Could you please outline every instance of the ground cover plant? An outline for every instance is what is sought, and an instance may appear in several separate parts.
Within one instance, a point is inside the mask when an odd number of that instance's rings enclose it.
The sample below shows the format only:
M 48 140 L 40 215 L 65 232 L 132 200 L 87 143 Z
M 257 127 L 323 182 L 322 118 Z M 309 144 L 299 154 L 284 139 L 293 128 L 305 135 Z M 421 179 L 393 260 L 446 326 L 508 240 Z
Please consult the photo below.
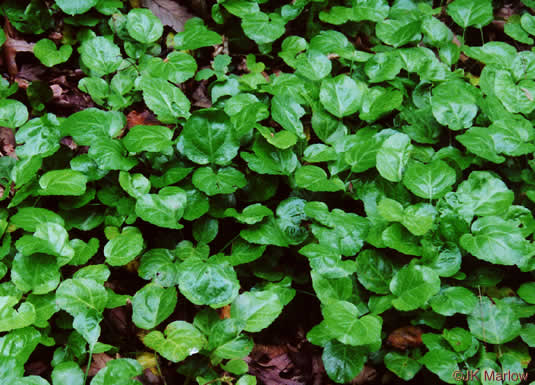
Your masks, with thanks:
M 532 382 L 535 339 L 534 221 L 535 193 L 535 51 L 535 1 L 439 0 L 296 0 L 289 2 L 234 0 L 176 2 L 169 0 L 9 0 L 2 2 L 0 110 L 0 384 L 52 385 L 201 384 L 271 385 L 392 383 L 515 384 Z

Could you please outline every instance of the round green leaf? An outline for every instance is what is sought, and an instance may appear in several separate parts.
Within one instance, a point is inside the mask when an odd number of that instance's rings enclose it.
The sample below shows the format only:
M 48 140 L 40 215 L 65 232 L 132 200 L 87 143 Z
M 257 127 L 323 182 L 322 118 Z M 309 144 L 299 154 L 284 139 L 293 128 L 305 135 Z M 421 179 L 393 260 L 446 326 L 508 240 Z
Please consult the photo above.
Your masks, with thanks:
M 158 331 L 151 332 L 144 337 L 143 341 L 145 345 L 154 350 L 167 359 L 173 362 L 179 362 L 191 355 L 199 352 L 205 346 L 207 342 L 204 336 L 199 330 L 189 323 L 182 321 L 176 321 L 169 324 L 165 329 L 164 334 Z
M 134 8 L 128 13 L 126 27 L 130 36 L 142 43 L 146 44 L 153 43 L 161 37 L 163 32 L 163 25 L 159 19 L 148 9 L 138 8 Z
M 132 318 L 133 322 L 139 327 L 145 329 L 152 329 L 169 317 L 174 311 L 177 301 L 177 292 L 175 287 L 171 287 L 166 289 L 154 283 L 149 283 L 141 289 L 137 291 L 132 300 L 132 310 L 133 308 Z

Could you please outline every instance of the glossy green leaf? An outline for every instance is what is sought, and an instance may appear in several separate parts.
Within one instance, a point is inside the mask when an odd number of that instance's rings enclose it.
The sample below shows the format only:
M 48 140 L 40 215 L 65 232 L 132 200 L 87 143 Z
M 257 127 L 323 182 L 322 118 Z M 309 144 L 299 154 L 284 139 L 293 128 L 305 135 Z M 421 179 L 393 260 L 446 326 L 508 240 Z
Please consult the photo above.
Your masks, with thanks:
M 40 39 L 35 45 L 33 49 L 34 54 L 39 60 L 43 64 L 48 67 L 52 67 L 56 65 L 64 62 L 68 60 L 72 53 L 72 46 L 68 45 L 62 45 L 58 50 L 54 42 L 48 39 Z
M 159 39 L 162 35 L 163 31 L 163 26 L 160 20 L 148 9 L 136 8 L 130 11 L 127 16 L 126 28 L 127 28 L 129 35 L 138 41 L 145 44 L 152 43 Z
M 139 327 L 145 329 L 151 329 L 157 326 L 171 315 L 174 310 L 177 303 L 177 292 L 175 288 L 171 287 L 166 289 L 156 284 L 151 283 L 137 291 L 132 300 L 132 321 Z
M 160 355 L 173 362 L 180 362 L 189 356 L 199 352 L 205 346 L 207 342 L 205 338 L 201 332 L 191 324 L 183 321 L 175 321 L 167 325 L 163 334 L 158 331 L 153 331 L 146 335 L 143 339 L 144 344 L 158 352 Z

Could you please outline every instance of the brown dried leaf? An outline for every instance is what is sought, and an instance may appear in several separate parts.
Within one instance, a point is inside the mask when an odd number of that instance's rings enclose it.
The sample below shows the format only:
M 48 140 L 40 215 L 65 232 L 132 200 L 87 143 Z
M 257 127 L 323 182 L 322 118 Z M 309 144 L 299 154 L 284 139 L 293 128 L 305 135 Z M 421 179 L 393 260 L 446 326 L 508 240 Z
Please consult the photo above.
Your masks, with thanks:
M 187 8 L 172 0 L 142 0 L 142 6 L 151 10 L 161 21 L 164 25 L 169 26 L 177 32 L 183 31 L 185 22 L 194 16 L 187 10 Z
M 140 113 L 134 110 L 129 112 L 127 116 L 127 127 L 129 128 L 133 127 L 137 125 L 160 125 L 161 123 L 152 112 L 146 110 Z
M 100 370 L 106 366 L 107 362 L 113 359 L 115 359 L 114 358 L 105 353 L 98 353 L 92 355 L 92 360 L 88 375 L 91 376 L 95 376 Z
M 0 152 L 4 155 L 15 157 L 15 149 L 16 143 L 14 134 L 12 129 L 5 127 L 0 127 Z
M 422 340 L 421 336 L 423 332 L 419 327 L 413 326 L 405 326 L 395 330 L 388 336 L 387 343 L 396 348 L 403 350 L 407 349 L 409 347 L 416 347 L 422 345 Z

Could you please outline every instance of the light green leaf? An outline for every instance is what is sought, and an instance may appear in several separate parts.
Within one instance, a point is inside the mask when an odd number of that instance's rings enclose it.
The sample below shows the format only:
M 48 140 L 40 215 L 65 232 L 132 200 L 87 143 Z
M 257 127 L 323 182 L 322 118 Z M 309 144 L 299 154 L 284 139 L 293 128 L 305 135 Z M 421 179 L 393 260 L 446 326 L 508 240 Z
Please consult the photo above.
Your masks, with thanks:
M 47 222 L 54 223 L 64 226 L 64 221 L 62 217 L 54 212 L 43 208 L 29 207 L 25 207 L 19 209 L 15 215 L 11 216 L 9 221 L 14 225 L 23 229 L 29 232 L 35 232 L 38 226 Z
M 25 105 L 20 102 L 16 100 L 6 99 L 2 99 L 0 102 L 0 125 L 5 127 L 14 129 L 14 128 L 22 126 L 28 119 L 28 111 Z
M 275 13 L 267 14 L 263 12 L 257 12 L 245 15 L 242 19 L 242 27 L 244 32 L 247 37 L 253 40 L 258 44 L 265 44 L 272 43 L 284 34 L 285 30 L 285 24 L 284 19 Z
M 265 291 L 255 291 L 245 292 L 239 295 L 234 301 L 231 306 L 231 317 L 245 322 L 244 330 L 250 332 L 259 332 L 267 327 L 279 316 L 283 309 L 283 305 L 280 301 L 278 295 L 272 291 L 267 290 Z
M 112 266 L 118 266 L 125 265 L 140 255 L 143 248 L 143 238 L 141 233 L 136 227 L 125 227 L 121 234 L 107 242 L 104 248 L 104 255 L 108 264 Z
M 466 82 L 458 80 L 450 80 L 442 83 L 433 89 L 432 94 L 431 103 L 433 115 L 440 124 L 447 126 L 453 130 L 459 130 L 470 127 L 478 111 L 478 107 L 476 101 L 477 90 Z
M 166 289 L 154 283 L 150 283 L 145 286 L 136 292 L 132 300 L 132 320 L 136 326 L 145 329 L 152 329 L 169 317 L 173 312 L 177 303 L 177 292 L 175 287 L 171 287 Z
M 196 111 L 187 121 L 181 133 L 177 148 L 192 161 L 199 164 L 203 164 L 213 163 L 221 165 L 226 165 L 236 156 L 239 148 L 239 141 L 234 137 L 231 123 L 227 115 L 223 111 L 212 109 Z
M 4 332 L 27 327 L 35 322 L 36 314 L 34 306 L 28 302 L 24 302 L 19 305 L 17 309 L 14 308 L 19 301 L 15 296 L 0 296 L 0 332 Z
M 202 167 L 197 169 L 193 175 L 192 180 L 193 184 L 200 190 L 210 196 L 221 194 L 229 194 L 234 192 L 240 188 L 244 187 L 247 183 L 245 176 L 239 171 L 231 167 L 220 168 L 215 174 L 211 167 Z
M 135 207 L 135 212 L 141 219 L 158 226 L 173 229 L 179 229 L 183 227 L 179 222 L 185 212 L 187 200 L 188 200 L 186 192 L 180 188 L 175 186 L 168 186 L 159 190 L 157 194 L 145 194 L 137 199 Z
M 84 373 L 77 363 L 73 361 L 65 361 L 56 365 L 53 370 L 51 376 L 53 385 L 84 385 Z
M 521 329 L 521 325 L 516 315 L 511 307 L 498 299 L 491 300 L 487 297 L 481 297 L 478 302 L 473 311 L 467 318 L 469 328 L 472 334 L 480 340 L 492 344 L 503 344 L 510 341 L 519 336 Z
M 183 262 L 179 267 L 180 271 L 179 282 L 179 290 L 188 300 L 197 305 L 210 305 L 214 307 L 219 307 L 231 303 L 238 295 L 240 285 L 235 271 L 231 265 L 227 262 L 220 262 L 209 259 L 207 262 L 197 257 L 190 257 Z
M 72 195 L 76 196 L 84 194 L 86 190 L 87 177 L 80 172 L 69 169 L 57 170 L 50 171 L 41 176 L 39 180 L 39 184 L 41 188 L 40 193 L 42 195 Z
M 428 352 L 418 361 L 425 366 L 428 370 L 436 374 L 443 381 L 450 384 L 462 384 L 462 382 L 455 379 L 452 373 L 459 373 L 459 368 L 456 362 L 457 360 L 457 355 L 453 352 L 443 349 L 436 349 Z
M 318 81 L 326 77 L 330 74 L 332 67 L 331 62 L 326 55 L 318 51 L 308 49 L 310 50 L 297 56 L 296 63 L 296 74 L 301 75 L 310 80 L 314 81 Z
M 80 145 L 90 146 L 100 139 L 108 140 L 119 135 L 126 122 L 125 116 L 121 113 L 116 111 L 105 111 L 94 108 L 89 108 L 73 114 L 63 121 L 61 125 L 61 131 L 66 136 L 72 136 L 76 143 Z
M 322 311 L 327 325 L 337 340 L 345 344 L 356 346 L 360 346 L 373 344 L 381 340 L 381 334 L 382 320 L 380 317 L 372 315 L 365 315 L 359 318 L 361 314 L 356 306 L 349 302 L 345 301 L 333 301 L 324 305 Z
M 433 296 L 439 292 L 440 288 L 440 279 L 437 273 L 429 267 L 412 264 L 403 267 L 395 274 L 390 284 L 390 291 L 398 297 L 392 301 L 395 308 L 402 311 L 407 311 L 414 310 L 422 306 Z
M 478 258 L 495 264 L 506 265 L 514 265 L 523 266 L 535 253 L 531 244 L 524 237 L 520 228 L 518 228 L 516 223 L 508 221 L 496 216 L 489 216 L 480 218 L 473 223 L 471 229 L 472 234 L 464 234 L 460 239 L 461 246 L 471 254 Z
M 114 72 L 118 69 L 122 59 L 120 48 L 108 39 L 102 36 L 98 36 L 84 41 L 79 49 L 81 61 L 96 75 L 99 76 L 106 75 Z
M 402 354 L 397 352 L 390 352 L 385 355 L 384 360 L 385 366 L 392 372 L 405 381 L 410 381 L 420 370 L 422 365 L 417 361 L 407 355 Z
M 525 282 L 527 283 L 523 283 L 518 289 L 517 292 L 518 296 L 524 300 L 526 302 L 530 304 L 535 304 L 535 283 L 533 282 Z
M 143 369 L 141 365 L 137 360 L 126 358 L 119 358 L 107 362 L 105 367 L 100 370 L 93 378 L 90 385 L 110 385 L 114 384 L 127 385 L 134 385 L 139 382 L 133 379 L 141 374 Z
M 448 5 L 447 12 L 457 24 L 463 28 L 471 26 L 478 28 L 481 28 L 490 23 L 493 19 L 493 9 L 491 0 L 456 0 Z
M 86 12 L 97 4 L 99 0 L 55 0 L 55 2 L 62 11 L 70 15 L 82 14 Z
M 11 270 L 11 279 L 18 289 L 25 293 L 31 291 L 35 294 L 45 294 L 56 289 L 60 282 L 60 276 L 59 267 L 56 262 L 56 258 L 45 254 L 34 254 L 30 256 L 25 256 L 21 253 L 17 253 L 14 258 Z
M 328 78 L 322 81 L 320 92 L 320 101 L 327 111 L 340 118 L 351 115 L 358 111 L 362 105 L 363 100 L 368 90 L 366 84 L 361 81 L 356 81 L 346 75 L 342 74 L 332 78 Z
M 161 22 L 150 10 L 141 8 L 134 8 L 128 13 L 126 25 L 129 35 L 139 42 L 146 44 L 153 43 L 161 37 L 163 32 L 163 25 Z
M 300 119 L 305 113 L 305 111 L 301 105 L 295 102 L 293 98 L 287 97 L 273 96 L 271 103 L 272 118 L 286 130 L 298 136 L 299 138 L 304 139 L 305 135 L 303 129 L 303 125 Z
M 431 298 L 429 302 L 434 312 L 446 316 L 451 316 L 456 313 L 469 314 L 473 311 L 477 303 L 477 297 L 469 290 L 463 287 L 457 286 L 459 287 L 448 287 L 440 290 L 440 292 Z
M 166 80 L 157 78 L 143 77 L 141 81 L 141 88 L 143 92 L 143 98 L 148 107 L 154 112 L 162 123 L 176 123 L 179 118 L 189 118 L 190 101 L 179 88 L 173 85 Z
M 413 193 L 417 196 L 428 200 L 441 198 L 451 187 L 456 181 L 456 173 L 454 169 L 449 166 L 446 162 L 440 160 L 436 160 L 428 164 L 423 164 L 419 162 L 409 162 L 407 169 L 403 177 L 403 184 Z
M 396 269 L 391 260 L 384 257 L 378 250 L 372 249 L 367 249 L 359 253 L 356 259 L 357 265 L 357 277 L 360 283 L 367 289 L 379 294 L 387 294 L 390 292 L 389 287 L 390 282 L 395 273 Z
M 303 166 L 298 169 L 295 174 L 295 181 L 297 186 L 312 191 L 327 191 L 331 192 L 345 189 L 344 183 L 337 177 L 328 178 L 326 172 L 318 166 Z
M 330 341 L 325 346 L 322 356 L 322 360 L 326 371 L 330 379 L 338 383 L 349 383 L 361 372 L 367 359 L 367 355 L 365 349 L 343 344 L 335 341 Z
M 196 17 L 192 17 L 184 25 L 184 30 L 176 35 L 174 40 L 177 48 L 183 50 L 194 50 L 203 47 L 221 44 L 222 40 L 221 36 L 215 32 L 209 30 L 204 24 L 203 19 Z
M 174 254 L 166 249 L 151 249 L 142 255 L 138 271 L 140 277 L 146 280 L 152 280 L 156 283 L 164 287 L 168 287 L 173 286 L 177 283 L 179 270 L 178 269 L 178 265 L 174 261 Z
M 413 147 L 408 135 L 400 133 L 396 133 L 384 141 L 376 155 L 376 167 L 382 177 L 392 182 L 397 182 L 401 181 L 411 152 Z
M 38 58 L 41 63 L 48 67 L 52 67 L 56 65 L 64 62 L 68 60 L 72 53 L 72 45 L 62 45 L 58 50 L 54 42 L 48 39 L 40 39 L 34 46 L 33 51 L 34 55 Z
M 165 358 L 173 362 L 179 362 L 185 359 L 189 356 L 199 352 L 207 343 L 206 339 L 200 331 L 191 324 L 183 321 L 176 321 L 167 325 L 163 334 L 158 331 L 153 331 L 146 335 L 143 339 L 144 344 L 148 347 L 156 351 Z
M 163 152 L 172 146 L 173 131 L 164 126 L 146 125 L 136 125 L 130 129 L 127 135 L 123 139 L 123 143 L 128 151 L 133 152 L 149 151 L 150 152 Z

